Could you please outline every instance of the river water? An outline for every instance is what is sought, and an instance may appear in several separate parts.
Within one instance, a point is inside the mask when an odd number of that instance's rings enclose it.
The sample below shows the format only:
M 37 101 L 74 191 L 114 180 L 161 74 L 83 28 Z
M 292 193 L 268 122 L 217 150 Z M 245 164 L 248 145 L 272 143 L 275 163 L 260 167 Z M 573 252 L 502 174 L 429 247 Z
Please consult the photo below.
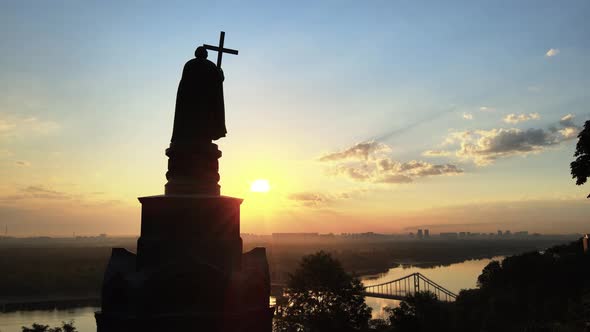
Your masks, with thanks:
M 360 279 L 366 286 L 384 283 L 404 277 L 413 273 L 418 272 L 445 288 L 456 294 L 462 289 L 476 288 L 477 277 L 481 274 L 482 269 L 492 260 L 501 260 L 505 257 L 499 256 L 488 259 L 482 259 L 470 260 L 446 266 L 437 266 L 429 268 L 425 268 L 408 265 L 400 265 L 399 267 L 391 268 L 388 272 L 380 274 L 368 276 L 364 276 Z M 394 300 L 382 299 L 367 297 L 365 302 L 374 309 L 372 313 L 373 318 L 384 318 L 382 309 L 388 306 L 393 307 L 398 305 L 400 301 Z
M 390 269 L 388 272 L 376 275 L 361 277 L 362 282 L 366 285 L 379 284 L 406 276 L 415 272 L 419 272 L 440 285 L 457 294 L 461 289 L 475 288 L 477 279 L 483 268 L 493 259 L 501 261 L 502 257 L 495 257 L 491 259 L 482 259 L 465 261 L 460 263 L 430 268 L 424 268 L 405 265 Z M 79 332 L 96 332 L 94 313 L 100 308 L 92 307 L 84 307 L 75 309 L 57 310 L 22 311 L 7 313 L 0 313 L 0 332 L 21 332 L 21 326 L 29 326 L 35 322 L 56 327 L 63 321 L 73 320 Z M 383 318 L 382 309 L 387 306 L 396 306 L 400 301 L 372 298 L 366 298 L 367 304 L 373 308 L 373 318 Z

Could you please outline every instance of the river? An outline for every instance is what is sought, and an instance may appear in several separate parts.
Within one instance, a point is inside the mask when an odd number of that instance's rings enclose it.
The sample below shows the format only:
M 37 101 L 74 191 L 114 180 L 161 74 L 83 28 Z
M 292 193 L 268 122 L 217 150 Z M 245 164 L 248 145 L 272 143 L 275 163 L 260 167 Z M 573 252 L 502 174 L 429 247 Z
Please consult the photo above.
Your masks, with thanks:
M 408 265 L 400 265 L 399 267 L 391 268 L 388 272 L 376 275 L 364 276 L 360 279 L 365 286 L 384 283 L 390 281 L 404 277 L 413 273 L 418 272 L 445 288 L 457 294 L 462 289 L 476 288 L 477 277 L 481 274 L 482 269 L 492 260 L 501 260 L 505 257 L 500 256 L 489 259 L 482 259 L 470 260 L 445 266 L 437 266 L 428 268 L 419 267 Z M 373 308 L 373 318 L 384 318 L 382 309 L 388 306 L 397 306 L 400 301 L 367 297 L 366 302 L 369 306 Z
M 364 276 L 361 279 L 365 285 L 382 283 L 403 277 L 418 271 L 440 285 L 456 293 L 463 289 L 476 287 L 476 280 L 482 270 L 492 259 L 479 259 L 466 261 L 446 266 L 438 266 L 430 268 L 424 268 L 405 265 L 390 269 L 388 272 L 376 275 Z M 93 306 L 73 309 L 59 310 L 21 311 L 6 313 L 0 313 L 0 332 L 21 332 L 21 326 L 29 326 L 34 322 L 52 326 L 56 326 L 63 321 L 73 320 L 79 332 L 96 332 L 94 312 L 100 309 Z M 366 297 L 367 304 L 373 308 L 373 318 L 383 318 L 382 309 L 387 306 L 396 306 L 400 301 L 371 298 Z M 494 257 L 495 260 L 500 260 L 504 257 Z

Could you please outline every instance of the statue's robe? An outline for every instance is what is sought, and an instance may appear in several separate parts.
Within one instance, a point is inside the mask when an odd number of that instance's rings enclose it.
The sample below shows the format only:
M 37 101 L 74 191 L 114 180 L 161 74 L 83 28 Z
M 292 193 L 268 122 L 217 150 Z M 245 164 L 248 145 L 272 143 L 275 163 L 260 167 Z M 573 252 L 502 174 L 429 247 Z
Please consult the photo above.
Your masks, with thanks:
M 224 79 L 223 72 L 212 62 L 203 58 L 196 58 L 187 62 L 184 67 L 182 77 L 179 84 L 176 103 L 172 142 L 186 143 L 216 140 L 226 136 L 223 90 L 222 84 Z

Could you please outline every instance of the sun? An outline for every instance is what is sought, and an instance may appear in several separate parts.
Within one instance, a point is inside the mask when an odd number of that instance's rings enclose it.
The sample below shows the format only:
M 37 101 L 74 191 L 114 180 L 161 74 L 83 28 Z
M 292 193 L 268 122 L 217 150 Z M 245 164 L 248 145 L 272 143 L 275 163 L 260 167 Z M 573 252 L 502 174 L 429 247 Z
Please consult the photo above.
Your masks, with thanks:
M 253 192 L 268 192 L 270 189 L 270 185 L 268 180 L 264 179 L 258 179 L 252 182 L 250 190 Z

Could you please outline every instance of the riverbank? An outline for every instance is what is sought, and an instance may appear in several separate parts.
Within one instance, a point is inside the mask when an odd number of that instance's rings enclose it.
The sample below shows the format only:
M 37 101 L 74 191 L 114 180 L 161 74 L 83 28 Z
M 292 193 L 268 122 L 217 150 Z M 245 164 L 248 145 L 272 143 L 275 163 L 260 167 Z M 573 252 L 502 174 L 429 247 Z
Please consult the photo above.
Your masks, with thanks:
M 1 299 L 0 302 L 0 312 L 5 313 L 19 311 L 46 310 L 62 310 L 75 308 L 100 306 L 100 297 L 98 296 L 75 297 L 53 296 L 48 296 L 46 297 L 28 297 Z

